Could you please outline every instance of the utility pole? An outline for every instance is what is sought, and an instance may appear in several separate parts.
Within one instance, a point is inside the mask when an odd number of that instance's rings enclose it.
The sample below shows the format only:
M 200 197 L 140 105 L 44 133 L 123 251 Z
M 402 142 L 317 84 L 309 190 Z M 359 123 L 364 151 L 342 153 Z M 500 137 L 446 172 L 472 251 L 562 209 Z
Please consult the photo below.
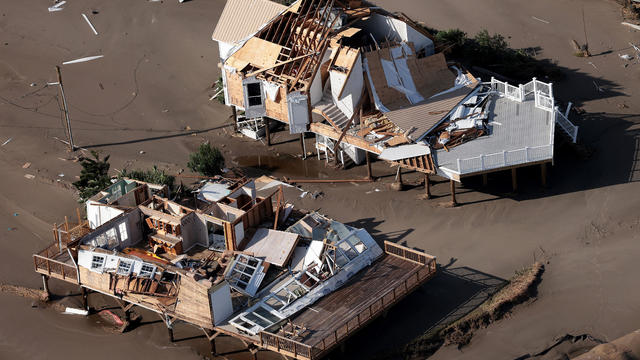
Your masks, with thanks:
M 71 127 L 68 107 L 64 91 L 61 72 L 60 67 L 56 66 L 58 81 L 57 83 L 50 83 L 47 85 L 58 85 L 60 89 L 62 97 L 65 116 L 66 121 L 65 124 L 68 141 L 69 149 L 72 153 L 76 148 L 74 144 L 73 139 Z

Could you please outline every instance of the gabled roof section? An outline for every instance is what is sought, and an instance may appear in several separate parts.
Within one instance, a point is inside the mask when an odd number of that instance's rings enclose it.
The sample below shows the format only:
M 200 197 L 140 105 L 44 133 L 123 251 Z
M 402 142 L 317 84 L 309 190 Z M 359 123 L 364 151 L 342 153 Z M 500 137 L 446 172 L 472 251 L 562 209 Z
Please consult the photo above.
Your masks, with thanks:
M 226 43 L 237 43 L 260 29 L 260 28 L 288 8 L 285 6 L 269 0 L 227 0 L 226 5 L 220 17 L 212 36 L 213 40 Z

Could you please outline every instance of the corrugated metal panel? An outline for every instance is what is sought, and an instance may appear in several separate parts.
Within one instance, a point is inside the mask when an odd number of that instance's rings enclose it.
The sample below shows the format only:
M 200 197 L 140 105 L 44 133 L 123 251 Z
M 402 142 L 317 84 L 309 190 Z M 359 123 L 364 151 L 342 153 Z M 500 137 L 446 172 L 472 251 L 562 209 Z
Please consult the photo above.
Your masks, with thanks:
M 417 140 L 424 134 L 431 129 L 473 90 L 473 87 L 467 86 L 436 97 L 428 99 L 421 103 L 406 108 L 395 110 L 385 113 L 386 117 L 392 122 L 403 130 L 408 131 L 407 137 L 413 140 Z M 414 131 L 409 131 L 414 127 Z
M 212 36 L 212 40 L 228 43 L 236 43 L 254 33 L 262 26 L 287 9 L 286 6 L 267 0 L 227 0 L 226 5 L 220 17 Z

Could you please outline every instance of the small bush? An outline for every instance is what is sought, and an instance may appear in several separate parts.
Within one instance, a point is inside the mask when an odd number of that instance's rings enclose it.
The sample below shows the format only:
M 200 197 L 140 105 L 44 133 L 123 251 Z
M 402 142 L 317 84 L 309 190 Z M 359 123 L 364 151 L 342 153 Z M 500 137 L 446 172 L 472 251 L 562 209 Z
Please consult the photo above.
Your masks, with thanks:
M 119 177 L 122 178 L 128 178 L 154 184 L 165 185 L 169 187 L 173 186 L 176 177 L 166 174 L 164 170 L 160 170 L 154 165 L 152 169 L 146 170 L 129 170 L 125 169 L 120 172 Z
M 220 175 L 225 162 L 224 158 L 221 152 L 218 148 L 212 146 L 208 143 L 204 143 L 199 147 L 198 151 L 190 154 L 190 159 L 187 165 L 189 169 L 204 176 L 211 176 Z
M 91 154 L 94 158 L 80 157 L 80 163 L 82 168 L 79 180 L 73 183 L 73 186 L 79 191 L 80 199 L 83 202 L 90 198 L 97 193 L 111 185 L 111 182 L 108 173 L 110 166 L 108 162 L 110 156 L 106 156 L 103 160 L 101 160 L 98 152 L 92 150 Z
M 457 49 L 463 46 L 467 40 L 465 32 L 459 29 L 450 29 L 452 30 L 439 31 L 436 33 L 435 38 L 436 42 L 444 48 L 450 48 Z

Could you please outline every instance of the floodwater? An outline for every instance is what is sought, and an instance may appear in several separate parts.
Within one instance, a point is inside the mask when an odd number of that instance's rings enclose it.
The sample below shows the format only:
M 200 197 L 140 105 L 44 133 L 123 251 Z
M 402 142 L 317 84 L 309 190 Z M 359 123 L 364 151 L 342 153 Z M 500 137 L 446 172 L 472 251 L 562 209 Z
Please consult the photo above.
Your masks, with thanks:
M 304 159 L 290 155 L 252 155 L 250 156 L 241 156 L 234 159 L 234 163 L 245 169 L 246 175 L 252 177 L 258 177 L 266 174 L 270 174 L 292 178 L 316 178 L 320 179 L 329 177 L 327 165 L 324 161 L 318 161 L 317 158 L 310 158 Z

